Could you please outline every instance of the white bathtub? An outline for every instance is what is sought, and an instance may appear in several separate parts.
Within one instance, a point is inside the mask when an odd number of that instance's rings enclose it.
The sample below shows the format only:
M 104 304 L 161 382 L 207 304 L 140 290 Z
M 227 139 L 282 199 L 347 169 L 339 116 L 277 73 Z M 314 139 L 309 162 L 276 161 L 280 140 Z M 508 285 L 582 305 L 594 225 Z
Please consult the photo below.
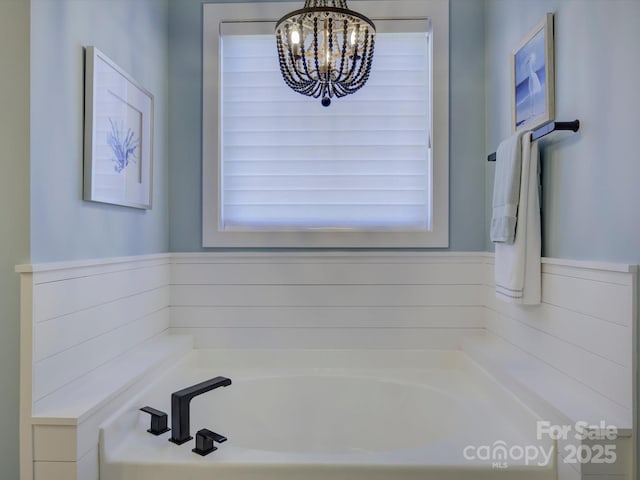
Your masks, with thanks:
M 456 479 L 552 479 L 556 476 L 554 444 L 536 439 L 536 416 L 459 351 L 245 351 L 193 351 L 100 428 L 100 480 L 206 480 L 286 480 L 347 479 L 351 480 Z M 191 403 L 191 435 L 205 427 L 229 438 L 205 458 L 192 453 L 193 440 L 179 447 L 167 441 L 171 432 L 156 437 L 146 432 L 150 417 L 137 409 L 147 405 L 170 413 L 170 393 L 215 376 L 231 377 L 233 384 L 198 396 Z M 534 447 L 539 454 L 533 459 Z

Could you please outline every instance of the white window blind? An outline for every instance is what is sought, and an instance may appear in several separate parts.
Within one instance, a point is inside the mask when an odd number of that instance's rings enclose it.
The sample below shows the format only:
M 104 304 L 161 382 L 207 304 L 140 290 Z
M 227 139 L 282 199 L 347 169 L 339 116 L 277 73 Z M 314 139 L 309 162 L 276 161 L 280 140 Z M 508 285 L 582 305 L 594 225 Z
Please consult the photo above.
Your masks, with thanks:
M 330 107 L 322 107 L 319 99 L 310 99 L 292 91 L 284 84 L 279 70 L 273 34 L 246 34 L 247 25 L 223 24 L 221 30 L 220 202 L 219 229 L 224 231 L 261 230 L 271 231 L 316 229 L 395 230 L 431 230 L 432 196 L 430 47 L 426 21 L 412 21 L 405 25 L 402 32 L 378 32 L 371 78 L 357 94 L 333 100 Z

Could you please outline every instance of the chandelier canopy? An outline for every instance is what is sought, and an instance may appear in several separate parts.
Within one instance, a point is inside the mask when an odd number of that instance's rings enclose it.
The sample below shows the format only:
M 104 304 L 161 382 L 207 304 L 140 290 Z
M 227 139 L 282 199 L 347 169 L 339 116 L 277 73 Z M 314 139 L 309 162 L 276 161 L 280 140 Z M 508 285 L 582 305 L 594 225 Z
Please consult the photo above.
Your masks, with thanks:
M 341 97 L 355 92 L 364 86 L 369 77 L 373 58 L 375 39 L 375 24 L 365 16 L 347 8 L 346 0 L 306 0 L 304 8 L 292 12 L 286 15 L 277 22 L 275 31 L 280 68 L 284 80 L 289 87 L 302 94 L 316 98 L 322 97 L 322 106 L 330 106 L 332 96 Z

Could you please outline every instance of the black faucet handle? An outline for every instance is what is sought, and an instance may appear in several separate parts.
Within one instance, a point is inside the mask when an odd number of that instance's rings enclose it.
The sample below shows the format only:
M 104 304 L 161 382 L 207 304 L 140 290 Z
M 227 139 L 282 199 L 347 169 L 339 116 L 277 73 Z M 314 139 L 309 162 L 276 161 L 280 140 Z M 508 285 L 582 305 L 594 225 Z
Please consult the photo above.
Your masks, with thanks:
M 222 443 L 228 440 L 227 438 L 217 433 L 207 429 L 200 429 L 196 434 L 196 448 L 192 449 L 193 452 L 203 456 L 207 455 L 218 448 L 214 446 L 214 442 Z
M 201 429 L 204 431 L 203 434 L 208 436 L 208 437 L 213 439 L 215 442 L 219 443 L 223 443 L 227 441 L 227 437 L 226 437 L 215 432 L 211 431 L 207 429 Z
M 147 431 L 152 434 L 157 436 L 169 431 L 168 424 L 168 418 L 166 413 L 148 406 L 143 407 L 139 410 L 151 415 L 151 422 L 150 427 Z

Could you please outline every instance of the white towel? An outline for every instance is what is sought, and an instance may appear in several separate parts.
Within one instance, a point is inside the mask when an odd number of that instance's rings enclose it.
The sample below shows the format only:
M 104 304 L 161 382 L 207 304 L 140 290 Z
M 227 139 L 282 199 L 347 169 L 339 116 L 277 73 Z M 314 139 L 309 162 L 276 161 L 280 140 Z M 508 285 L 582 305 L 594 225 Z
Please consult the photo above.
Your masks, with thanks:
M 521 142 L 524 131 L 520 131 L 500 143 L 496 153 L 496 164 L 492 207 L 492 217 L 490 227 L 490 238 L 492 242 L 508 243 L 510 244 L 514 242 L 517 225 L 517 214 L 521 184 L 522 147 Z
M 496 297 L 507 302 L 528 305 L 540 304 L 541 298 L 541 237 L 539 191 L 539 155 L 537 141 L 532 142 L 528 131 L 522 138 L 522 168 L 517 227 L 513 244 L 495 243 L 495 273 Z

